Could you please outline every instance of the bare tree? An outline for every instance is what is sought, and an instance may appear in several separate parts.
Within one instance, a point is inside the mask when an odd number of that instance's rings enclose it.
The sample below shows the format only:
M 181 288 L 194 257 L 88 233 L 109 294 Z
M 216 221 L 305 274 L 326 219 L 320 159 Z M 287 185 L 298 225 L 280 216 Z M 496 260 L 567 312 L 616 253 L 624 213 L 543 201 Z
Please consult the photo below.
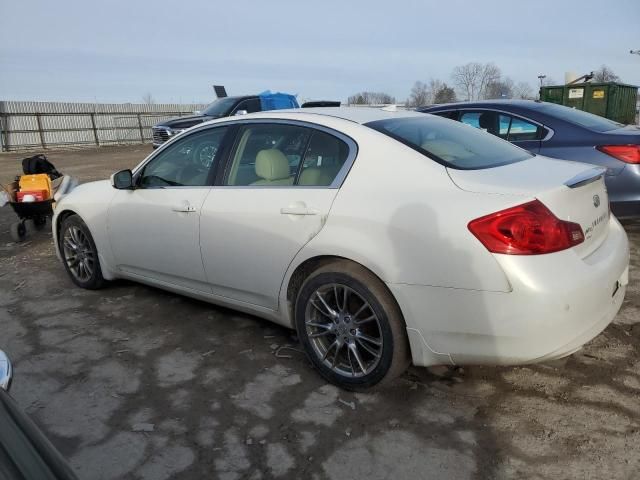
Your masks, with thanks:
M 485 90 L 484 97 L 486 99 L 508 99 L 513 98 L 514 83 L 512 79 L 508 77 L 503 77 L 505 78 L 494 80 L 488 84 Z
M 150 105 L 155 104 L 155 101 L 152 95 L 148 92 L 142 96 L 142 100 L 144 104 Z
M 361 105 L 395 104 L 396 102 L 395 97 L 383 92 L 376 92 L 364 91 L 355 94 L 348 97 L 348 104 Z
M 513 89 L 513 97 L 520 99 L 534 99 L 536 95 L 533 90 L 529 83 L 520 81 L 516 84 Z
M 433 103 L 437 104 L 446 103 L 456 102 L 456 95 L 454 89 L 446 85 L 446 83 L 442 83 L 438 90 L 436 90 L 434 94 Z
M 501 75 L 500 69 L 496 65 L 492 63 L 483 64 L 475 62 L 471 62 L 464 65 L 455 67 L 452 73 L 452 78 L 455 85 L 466 99 L 470 101 L 484 98 L 489 85 L 498 81 Z
M 599 69 L 593 72 L 594 76 L 593 77 L 593 82 L 599 83 L 614 82 L 621 82 L 620 77 L 614 73 L 612 69 L 605 65 L 602 65 Z
M 420 81 L 416 81 L 413 86 L 410 93 L 409 97 L 406 103 L 407 107 L 418 107 L 430 104 L 432 95 L 431 92 L 426 84 Z

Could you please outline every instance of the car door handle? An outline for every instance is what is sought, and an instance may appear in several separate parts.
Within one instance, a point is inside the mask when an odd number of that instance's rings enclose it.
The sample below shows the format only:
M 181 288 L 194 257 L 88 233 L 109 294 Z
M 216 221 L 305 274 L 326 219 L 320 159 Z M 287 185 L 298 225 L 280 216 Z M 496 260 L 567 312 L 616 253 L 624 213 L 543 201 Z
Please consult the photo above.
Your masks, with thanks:
M 180 205 L 172 207 L 172 211 L 177 212 L 187 213 L 191 213 L 196 211 L 196 208 L 185 202 L 186 203 L 184 203 Z
M 291 215 L 317 215 L 319 211 L 312 209 L 308 208 L 305 206 L 293 206 L 289 207 L 284 207 L 280 209 L 280 214 Z

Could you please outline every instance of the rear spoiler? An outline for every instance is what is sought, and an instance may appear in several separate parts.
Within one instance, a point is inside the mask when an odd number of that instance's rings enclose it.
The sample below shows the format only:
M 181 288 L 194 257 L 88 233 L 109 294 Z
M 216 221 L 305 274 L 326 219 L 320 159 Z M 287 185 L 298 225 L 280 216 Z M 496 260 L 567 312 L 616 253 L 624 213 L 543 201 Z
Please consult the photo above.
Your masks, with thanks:
M 582 172 L 563 183 L 566 186 L 570 188 L 577 188 L 597 181 L 605 175 L 606 169 L 601 167 L 596 167 Z

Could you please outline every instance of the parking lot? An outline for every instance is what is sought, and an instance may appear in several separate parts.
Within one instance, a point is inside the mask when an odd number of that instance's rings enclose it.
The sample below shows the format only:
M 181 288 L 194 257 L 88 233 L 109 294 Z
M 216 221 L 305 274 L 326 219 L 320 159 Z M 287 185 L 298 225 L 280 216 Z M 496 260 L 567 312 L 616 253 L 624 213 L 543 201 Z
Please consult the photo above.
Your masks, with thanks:
M 625 223 L 631 244 L 630 284 L 622 311 L 605 332 L 569 358 L 541 365 L 512 368 L 483 367 L 412 369 L 388 387 L 369 393 L 347 393 L 323 382 L 300 351 L 294 332 L 257 318 L 129 282 L 114 282 L 101 291 L 86 291 L 73 286 L 54 254 L 50 231 L 31 232 L 26 242 L 15 245 L 9 236 L 9 226 L 16 218 L 8 205 L 0 210 L 0 347 L 14 360 L 15 374 L 12 396 L 38 423 L 83 479 L 132 478 L 154 479 L 364 478 L 436 478 L 440 479 L 493 478 L 637 478 L 640 465 L 640 222 Z M 116 170 L 134 166 L 152 150 L 148 145 L 50 152 L 46 154 L 59 170 L 84 182 L 106 178 Z M 5 183 L 19 173 L 21 154 L 1 154 L 0 182 Z

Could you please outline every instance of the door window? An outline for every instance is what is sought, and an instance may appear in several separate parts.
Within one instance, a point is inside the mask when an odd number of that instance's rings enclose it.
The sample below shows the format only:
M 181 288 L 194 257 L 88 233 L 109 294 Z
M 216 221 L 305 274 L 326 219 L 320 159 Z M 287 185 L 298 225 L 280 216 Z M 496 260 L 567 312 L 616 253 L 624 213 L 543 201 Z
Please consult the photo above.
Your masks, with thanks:
M 208 186 L 209 173 L 216 165 L 224 136 L 229 127 L 218 127 L 190 134 L 182 138 L 178 139 L 155 156 L 150 162 L 146 164 L 138 181 L 138 185 L 142 188 L 154 188 L 172 186 Z
M 475 128 L 480 128 L 479 120 L 480 112 L 463 112 L 460 118 L 460 122 Z
M 517 117 L 512 117 L 507 140 L 512 141 L 534 140 L 541 139 L 539 134 L 542 129 L 534 124 Z
M 492 111 L 468 111 L 461 114 L 460 121 L 463 123 L 486 131 L 501 138 L 514 142 L 529 140 L 539 140 L 544 132 L 543 128 L 521 118 Z
M 321 131 L 315 131 L 312 137 L 305 155 L 297 185 L 306 186 L 328 186 L 332 184 L 345 162 L 349 153 L 349 149 L 346 143 L 332 135 Z
M 349 147 L 345 142 L 330 134 L 310 128 L 283 124 L 258 124 L 245 126 L 239 133 L 236 148 L 231 157 L 229 171 L 224 184 L 230 186 L 326 186 L 331 185 L 344 164 L 349 154 Z
M 231 165 L 224 185 L 237 186 L 247 186 L 251 185 L 272 186 L 293 185 L 299 165 L 310 140 L 312 131 L 308 128 L 291 125 L 279 124 L 257 124 L 244 127 L 239 134 L 236 148 L 231 157 Z
M 446 111 L 426 112 L 427 113 L 431 113 L 438 116 L 449 119 L 453 120 L 457 120 L 458 118 L 458 111 L 453 110 L 455 111 Z
M 258 112 L 262 111 L 260 99 L 256 98 L 254 99 L 250 99 L 244 100 L 238 104 L 234 110 L 234 113 L 238 111 L 243 110 L 247 111 L 247 113 L 251 113 Z

